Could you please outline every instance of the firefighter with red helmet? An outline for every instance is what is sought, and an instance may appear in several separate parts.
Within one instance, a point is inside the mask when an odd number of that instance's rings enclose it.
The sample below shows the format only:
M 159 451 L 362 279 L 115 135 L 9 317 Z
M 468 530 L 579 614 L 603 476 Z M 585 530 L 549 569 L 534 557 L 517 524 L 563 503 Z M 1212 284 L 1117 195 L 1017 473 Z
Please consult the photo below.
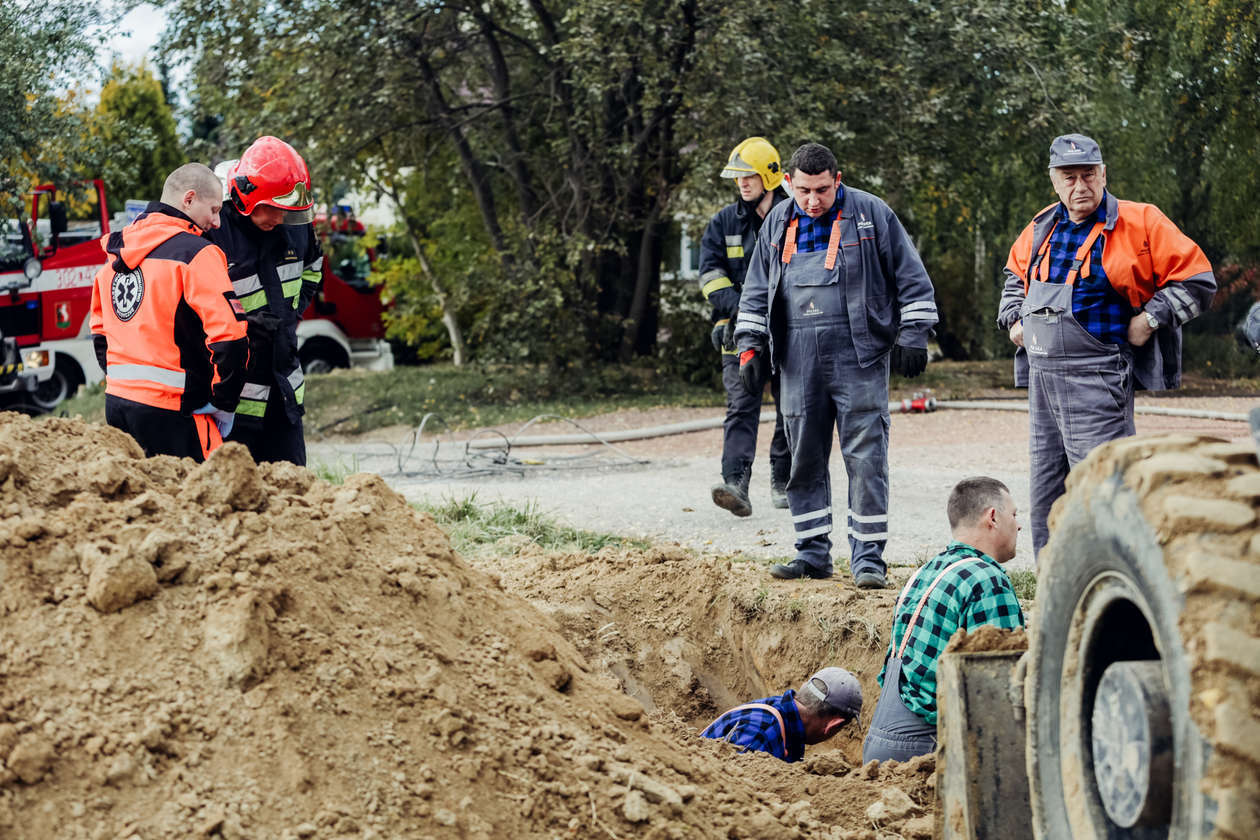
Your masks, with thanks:
M 256 461 L 286 461 L 305 466 L 306 453 L 302 424 L 305 385 L 297 348 L 296 324 L 320 287 L 323 256 L 313 225 L 311 178 L 303 158 L 287 143 L 271 135 L 258 138 L 228 170 L 221 227 L 205 233 L 227 256 L 229 278 L 248 319 L 250 363 L 230 439 L 246 445 Z
M 200 236 L 218 226 L 223 185 L 208 167 L 196 163 L 183 165 L 167 176 L 160 202 L 151 202 L 136 220 L 102 241 L 109 259 L 96 276 L 92 292 L 90 325 L 97 359 L 106 375 L 106 422 L 131 434 L 149 456 L 164 454 L 203 460 L 230 430 L 244 381 L 247 353 L 245 316 L 230 284 L 223 252 Z

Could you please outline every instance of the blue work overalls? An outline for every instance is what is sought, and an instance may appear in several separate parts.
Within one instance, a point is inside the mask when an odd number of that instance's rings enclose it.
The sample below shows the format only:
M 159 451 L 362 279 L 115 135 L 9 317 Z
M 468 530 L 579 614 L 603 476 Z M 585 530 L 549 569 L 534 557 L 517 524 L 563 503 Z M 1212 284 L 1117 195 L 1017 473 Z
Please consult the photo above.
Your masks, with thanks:
M 840 240 L 841 218 L 836 219 L 827 251 L 795 253 L 796 222 L 790 224 L 786 240 L 782 281 L 779 288 L 784 316 L 784 340 L 776 348 L 776 360 L 781 370 L 780 391 L 791 458 L 791 470 L 787 493 L 794 526 L 797 557 L 819 572 L 832 572 L 830 535 L 833 515 L 829 468 L 833 425 L 838 432 L 848 479 L 847 518 L 851 572 L 886 571 L 882 555 L 887 538 L 888 474 L 888 354 L 864 368 L 859 362 L 846 309 L 846 259 Z

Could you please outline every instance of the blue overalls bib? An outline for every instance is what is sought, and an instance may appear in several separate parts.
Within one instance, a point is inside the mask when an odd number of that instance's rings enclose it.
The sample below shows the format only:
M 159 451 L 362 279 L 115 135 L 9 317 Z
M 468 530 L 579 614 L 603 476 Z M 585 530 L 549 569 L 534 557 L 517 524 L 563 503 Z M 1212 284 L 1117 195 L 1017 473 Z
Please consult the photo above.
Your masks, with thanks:
M 888 357 L 864 369 L 859 363 L 852 336 L 846 291 L 846 260 L 841 241 L 842 216 L 833 225 L 827 251 L 796 253 L 796 218 L 789 224 L 781 259 L 785 263 L 778 294 L 782 296 L 785 340 L 775 349 L 781 372 L 781 396 L 792 465 L 787 493 L 793 520 L 797 557 L 818 571 L 831 573 L 832 502 L 829 469 L 833 425 L 838 432 L 848 479 L 847 516 L 851 572 L 886 571 L 882 555 L 887 536 L 888 472 Z

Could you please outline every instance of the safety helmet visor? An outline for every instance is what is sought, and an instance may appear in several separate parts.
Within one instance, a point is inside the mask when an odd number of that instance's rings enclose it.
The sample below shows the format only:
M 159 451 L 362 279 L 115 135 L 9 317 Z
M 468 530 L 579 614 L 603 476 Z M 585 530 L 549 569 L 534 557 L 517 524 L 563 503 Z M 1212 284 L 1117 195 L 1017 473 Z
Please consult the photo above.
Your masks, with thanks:
M 720 177 L 725 178 L 735 178 L 744 177 L 752 175 L 760 175 L 761 172 L 745 161 L 740 155 L 735 154 L 727 163 L 721 173 Z

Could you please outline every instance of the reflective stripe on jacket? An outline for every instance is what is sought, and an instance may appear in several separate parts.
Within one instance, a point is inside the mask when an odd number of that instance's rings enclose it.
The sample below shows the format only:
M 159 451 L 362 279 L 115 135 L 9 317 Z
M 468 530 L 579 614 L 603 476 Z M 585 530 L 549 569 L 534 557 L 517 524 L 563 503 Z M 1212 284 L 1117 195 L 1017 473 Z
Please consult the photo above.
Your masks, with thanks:
M 226 412 L 235 409 L 243 385 L 247 354 L 246 327 L 227 274 L 224 252 L 200 237 L 201 231 L 182 211 L 155 201 L 132 223 L 101 241 L 111 260 L 98 271 L 93 285 L 90 326 L 99 360 L 106 375 L 106 393 L 154 407 L 188 413 L 210 402 Z
M 312 225 L 280 226 L 264 232 L 245 216 L 226 204 L 221 213 L 221 228 L 205 233 L 206 238 L 219 245 L 226 255 L 232 285 L 249 319 L 249 335 L 252 358 L 246 377 L 247 384 L 236 411 L 238 425 L 262 424 L 269 400 L 278 395 L 289 421 L 296 424 L 304 412 L 304 381 L 297 350 L 297 322 L 321 286 L 323 256 Z
M 859 363 L 867 368 L 888 353 L 895 342 L 908 347 L 926 348 L 931 329 L 938 321 L 933 286 L 914 245 L 893 210 L 885 202 L 870 193 L 846 186 L 840 202 L 842 264 L 834 270 L 842 270 L 848 319 Z M 791 201 L 777 204 L 765 218 L 744 282 L 735 334 L 740 351 L 768 344 L 774 360 L 775 307 L 784 305 L 776 299 L 784 268 L 781 258 Z
M 753 211 L 748 211 L 739 200 L 725 206 L 715 214 L 706 227 L 700 243 L 700 289 L 706 300 L 714 290 L 733 286 L 737 292 L 741 290 L 749 261 L 763 220 Z M 771 210 L 788 197 L 780 186 L 773 191 Z
M 1154 390 L 1177 388 L 1180 384 L 1182 335 L 1181 327 L 1209 305 L 1217 287 L 1210 263 L 1200 248 L 1152 204 L 1120 200 L 1107 193 L 1106 220 L 1102 232 L 1102 267 L 1111 285 L 1137 312 L 1146 311 L 1155 317 L 1161 326 L 1146 344 L 1133 348 L 1135 380 L 1139 388 Z M 1030 274 L 1037 269 L 1036 258 L 1053 226 L 1058 203 L 1045 207 L 1023 230 L 1011 248 L 1004 271 L 1005 281 L 997 318 L 999 326 L 1008 331 L 1017 319 L 1026 293 Z M 1021 348 L 1016 351 L 1016 384 L 1022 387 L 1027 385 L 1027 361 Z

